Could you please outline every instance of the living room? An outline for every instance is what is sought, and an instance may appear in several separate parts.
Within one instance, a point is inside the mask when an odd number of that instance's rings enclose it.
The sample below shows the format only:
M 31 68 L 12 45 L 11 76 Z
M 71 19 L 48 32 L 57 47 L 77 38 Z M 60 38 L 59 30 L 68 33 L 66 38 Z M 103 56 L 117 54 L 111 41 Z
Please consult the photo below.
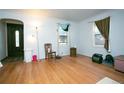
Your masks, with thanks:
M 119 93 L 124 92 L 123 83 L 124 83 L 123 64 L 123 46 L 123 20 L 124 10 L 123 0 L 72 0 L 74 1 L 66 0 L 2 0 L 0 3 L 0 67 L 0 92 L 3 93 L 42 93 L 85 93 L 83 92 L 90 93 Z M 103 25 L 102 31 L 99 23 Z M 107 29 L 104 34 L 103 29 Z
M 1 45 L 0 52 L 0 60 L 6 59 L 8 55 L 7 30 L 6 24 L 9 23 L 11 24 L 16 21 L 19 24 L 23 24 L 23 38 L 24 48 L 23 46 L 24 55 L 23 59 L 14 61 L 10 59 L 7 63 L 2 62 L 3 66 L 0 73 L 2 76 L 0 80 L 1 83 L 29 83 L 33 84 L 38 83 L 42 84 L 43 83 L 65 83 L 63 84 L 72 83 L 96 83 L 101 80 L 107 77 L 118 82 L 119 83 L 123 83 L 124 81 L 123 77 L 124 75 L 123 73 L 115 70 L 114 67 L 110 67 L 102 64 L 92 63 L 91 57 L 96 53 L 102 54 L 105 60 L 106 55 L 110 54 L 114 57 L 124 54 L 123 49 L 124 45 L 123 44 L 123 28 L 124 30 L 123 24 L 124 10 L 104 9 L 76 9 L 78 10 L 72 9 L 51 9 L 46 10 L 42 9 L 20 9 L 22 10 L 14 9 L 1 9 L 0 12 L 1 25 L 0 32 L 1 30 L 0 38 L 1 42 L 0 47 Z M 106 18 L 110 16 L 109 42 L 109 46 L 107 51 L 104 47 L 104 42 L 100 46 L 95 44 L 94 24 L 96 20 L 101 20 Z M 46 58 L 44 44 L 47 43 L 52 43 L 52 48 L 56 53 L 56 55 L 61 57 L 61 59 L 53 60 L 47 60 Z M 60 40 L 59 26 L 68 25 L 69 24 L 68 30 L 65 32 L 66 38 Z M 69 57 L 70 53 L 70 48 L 74 48 L 72 47 L 76 48 L 76 57 Z M 33 56 L 37 57 L 36 58 L 36 65 L 32 60 Z M 48 74 L 40 74 L 39 79 L 38 76 L 40 72 Z M 10 72 L 14 74 L 9 75 Z M 13 77 L 9 79 L 6 77 Z M 61 75 L 58 73 L 64 73 Z M 90 78 L 86 78 L 87 75 Z M 50 78 L 50 76 L 54 78 Z M 75 73 L 75 75 L 72 74 Z M 61 42 L 58 41 L 63 41 Z M 15 52 L 10 52 L 13 53 Z

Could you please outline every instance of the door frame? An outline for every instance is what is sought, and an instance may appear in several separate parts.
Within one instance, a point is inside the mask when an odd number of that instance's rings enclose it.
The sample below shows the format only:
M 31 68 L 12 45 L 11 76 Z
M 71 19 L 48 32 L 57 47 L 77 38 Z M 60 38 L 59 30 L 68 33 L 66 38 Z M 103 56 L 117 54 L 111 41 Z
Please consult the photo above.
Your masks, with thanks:
M 10 23 L 6 23 L 6 37 L 7 41 L 6 39 L 7 43 L 6 41 L 7 45 L 6 44 L 7 48 L 6 46 L 7 50 L 7 55 L 9 58 L 9 51 L 8 47 L 9 49 L 8 44 L 8 27 L 7 26 L 8 24 L 21 25 L 23 26 L 22 29 L 22 36 L 23 34 L 22 39 L 23 37 L 22 44 L 23 42 L 22 46 L 23 44 L 23 51 L 22 49 L 23 53 L 22 57 L 23 55 L 23 59 L 24 61 L 24 24 L 22 23 L 23 24 Z

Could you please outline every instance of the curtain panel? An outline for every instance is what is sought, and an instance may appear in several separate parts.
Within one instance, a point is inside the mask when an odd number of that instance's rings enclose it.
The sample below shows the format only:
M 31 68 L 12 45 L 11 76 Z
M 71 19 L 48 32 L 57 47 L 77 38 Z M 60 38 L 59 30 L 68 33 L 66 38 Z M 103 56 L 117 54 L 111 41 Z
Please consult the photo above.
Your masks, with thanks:
M 59 26 L 65 31 L 68 32 L 68 31 L 70 24 L 60 24 L 59 22 Z
M 109 36 L 110 22 L 110 17 L 108 17 L 106 18 L 101 20 L 95 21 L 95 23 L 100 32 L 105 39 L 105 42 L 104 47 L 107 51 L 108 53 L 109 47 Z

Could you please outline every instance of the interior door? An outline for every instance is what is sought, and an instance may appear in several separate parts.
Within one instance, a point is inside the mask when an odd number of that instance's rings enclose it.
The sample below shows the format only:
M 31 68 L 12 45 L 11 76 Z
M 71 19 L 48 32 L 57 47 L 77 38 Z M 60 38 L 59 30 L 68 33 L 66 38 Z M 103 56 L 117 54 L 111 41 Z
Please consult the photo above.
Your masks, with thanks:
M 8 57 L 19 57 L 20 55 L 20 57 L 24 55 L 23 48 L 23 25 L 19 24 L 7 24 L 7 36 L 8 40 L 7 38 L 8 44 Z

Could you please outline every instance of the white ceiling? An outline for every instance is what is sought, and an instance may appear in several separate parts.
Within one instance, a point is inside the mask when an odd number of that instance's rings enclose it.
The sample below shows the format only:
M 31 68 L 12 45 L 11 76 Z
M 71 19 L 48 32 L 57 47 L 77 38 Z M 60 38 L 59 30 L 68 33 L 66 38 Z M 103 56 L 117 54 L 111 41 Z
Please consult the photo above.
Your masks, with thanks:
M 88 18 L 96 15 L 106 11 L 107 10 L 98 9 L 100 10 L 96 9 L 65 9 L 63 10 L 53 10 L 48 12 L 52 15 L 50 16 L 53 16 L 59 18 L 68 20 L 73 21 L 81 21 Z
M 0 9 L 0 11 L 5 12 L 15 12 L 24 13 L 39 14 L 47 16 L 54 17 L 62 19 L 66 19 L 66 20 L 78 22 L 88 18 L 94 16 L 103 12 L 107 11 L 107 9 L 34 9 L 36 10 L 32 9 L 19 9 L 21 10 L 17 9 Z

